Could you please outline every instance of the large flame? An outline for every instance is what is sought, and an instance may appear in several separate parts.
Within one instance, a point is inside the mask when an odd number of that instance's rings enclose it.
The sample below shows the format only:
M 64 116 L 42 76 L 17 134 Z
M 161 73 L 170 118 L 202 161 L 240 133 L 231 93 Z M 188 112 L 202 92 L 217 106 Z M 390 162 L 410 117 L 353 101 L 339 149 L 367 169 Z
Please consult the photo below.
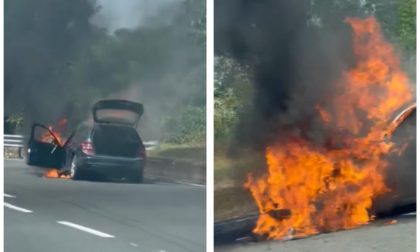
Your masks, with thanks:
M 324 144 L 318 144 L 301 137 L 292 136 L 278 144 L 267 148 L 266 155 L 268 170 L 266 176 L 256 179 L 250 175 L 245 187 L 250 189 L 262 214 L 253 232 L 260 234 L 265 234 L 272 239 L 281 239 L 293 232 L 297 238 L 325 231 L 354 228 L 368 223 L 370 219 L 368 211 L 372 206 L 372 200 L 375 196 L 388 192 L 384 177 L 388 163 L 384 156 L 394 149 L 393 144 L 384 142 L 384 137 L 388 131 L 389 121 L 404 105 L 413 100 L 414 94 L 407 76 L 400 68 L 400 59 L 394 52 L 393 46 L 385 41 L 381 33 L 379 23 L 373 18 L 364 19 L 346 18 L 353 30 L 353 50 L 358 61 L 355 68 L 343 74 L 343 78 L 336 83 L 337 91 L 332 101 L 334 109 L 324 108 L 319 103 L 316 107 L 320 118 L 328 129 L 335 132 Z
M 46 131 L 45 132 L 41 138 L 41 141 L 46 142 L 50 141 L 50 140 L 55 138 L 61 146 L 62 145 L 63 145 L 65 141 L 65 140 L 60 133 L 66 125 L 67 123 L 67 119 L 61 119 L 58 125 L 57 129 L 52 127 L 50 124 L 48 127 L 48 129 L 52 132 Z
M 52 133 L 48 131 L 45 132 L 41 139 L 42 141 L 47 142 L 54 138 L 57 140 L 60 145 L 62 145 L 65 143 L 65 139 L 62 136 L 60 132 L 66 125 L 67 123 L 67 119 L 61 119 L 59 123 L 57 129 L 52 127 L 53 126 L 49 125 L 48 128 Z M 61 178 L 68 179 L 71 177 L 68 175 L 60 175 L 56 169 L 47 169 L 45 173 L 45 177 L 48 178 Z

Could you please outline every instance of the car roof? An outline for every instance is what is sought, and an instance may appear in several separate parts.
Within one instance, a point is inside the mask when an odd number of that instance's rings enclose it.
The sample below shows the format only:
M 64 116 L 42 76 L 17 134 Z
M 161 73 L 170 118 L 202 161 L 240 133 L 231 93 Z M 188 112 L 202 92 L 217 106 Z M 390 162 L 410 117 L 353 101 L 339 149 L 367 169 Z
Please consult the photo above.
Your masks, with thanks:
M 93 128 L 93 125 L 90 123 L 86 121 L 85 121 L 81 123 L 77 126 L 76 130 L 77 129 L 78 130 L 82 128 Z

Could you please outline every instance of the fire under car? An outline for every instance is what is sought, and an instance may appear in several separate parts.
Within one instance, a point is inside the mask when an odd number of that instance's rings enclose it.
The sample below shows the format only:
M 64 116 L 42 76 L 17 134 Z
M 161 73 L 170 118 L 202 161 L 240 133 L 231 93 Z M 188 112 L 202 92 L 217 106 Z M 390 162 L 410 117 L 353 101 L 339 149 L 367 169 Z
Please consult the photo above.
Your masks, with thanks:
M 50 169 L 57 169 L 60 175 L 69 175 L 72 180 L 86 180 L 99 177 L 117 179 L 124 179 L 133 183 L 138 183 L 142 182 L 146 158 L 146 149 L 141 139 L 136 130 L 138 123 L 144 112 L 143 105 L 135 102 L 124 100 L 103 100 L 96 103 L 92 109 L 93 124 L 85 123 L 80 124 L 70 135 L 65 142 L 56 136 L 52 130 L 44 125 L 36 124 L 32 126 L 31 132 L 27 147 L 27 165 Z M 51 137 L 46 141 L 41 137 L 41 132 L 47 132 Z

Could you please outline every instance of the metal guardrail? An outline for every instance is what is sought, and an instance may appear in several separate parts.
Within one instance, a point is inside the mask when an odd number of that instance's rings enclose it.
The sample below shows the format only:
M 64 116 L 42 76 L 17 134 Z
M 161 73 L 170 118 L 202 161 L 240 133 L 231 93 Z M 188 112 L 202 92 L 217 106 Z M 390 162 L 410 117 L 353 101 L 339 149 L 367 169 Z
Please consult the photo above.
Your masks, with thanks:
M 143 142 L 144 146 L 145 146 L 146 150 L 152 150 L 156 148 L 159 144 L 159 141 L 149 141 L 147 142 Z
M 4 137 L 4 147 L 18 148 L 18 152 L 19 158 L 23 159 L 24 157 L 24 155 L 22 151 L 23 148 L 27 139 L 25 136 L 21 135 L 9 135 L 5 134 Z
M 9 135 L 5 134 L 4 137 L 4 147 L 20 148 L 24 147 L 26 142 L 27 142 L 27 137 L 22 135 Z M 146 150 L 151 150 L 155 148 L 160 143 L 157 141 L 150 141 L 146 142 L 143 142 L 146 148 Z
M 26 141 L 26 137 L 21 135 L 6 135 L 5 133 L 4 138 L 4 147 L 12 147 L 19 148 L 24 147 L 24 145 Z

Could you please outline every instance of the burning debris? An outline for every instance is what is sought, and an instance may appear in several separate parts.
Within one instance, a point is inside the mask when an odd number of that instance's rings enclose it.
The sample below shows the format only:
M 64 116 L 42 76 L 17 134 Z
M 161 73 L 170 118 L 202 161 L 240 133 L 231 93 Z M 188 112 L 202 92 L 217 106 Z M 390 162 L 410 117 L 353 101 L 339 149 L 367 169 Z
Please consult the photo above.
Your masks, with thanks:
M 303 237 L 325 231 L 333 231 L 343 229 L 349 229 L 368 224 L 372 218 L 368 213 L 374 197 L 386 193 L 390 190 L 385 183 L 385 173 L 389 164 L 385 157 L 392 151 L 399 147 L 383 140 L 389 130 L 389 121 L 396 112 L 414 99 L 415 95 L 407 76 L 400 68 L 400 58 L 395 54 L 393 46 L 385 41 L 381 33 L 380 24 L 373 18 L 364 19 L 350 18 L 345 20 L 353 29 L 353 52 L 356 62 L 352 68 L 343 72 L 341 78 L 334 82 L 329 93 L 322 97 L 322 102 L 316 103 L 313 108 L 318 114 L 309 121 L 304 121 L 290 125 L 280 123 L 277 125 L 283 132 L 270 143 L 266 151 L 268 174 L 259 178 L 253 178 L 251 174 L 244 186 L 251 191 L 262 214 L 254 231 L 258 234 L 266 234 L 271 239 L 283 239 L 294 229 L 294 237 Z M 314 141 L 313 132 L 322 136 L 320 141 Z
M 392 225 L 398 223 L 398 221 L 397 220 L 393 220 L 388 222 L 387 222 L 383 225 Z
M 70 175 L 60 175 L 56 169 L 49 169 L 51 170 L 47 170 L 44 176 L 46 178 L 56 178 L 69 179 L 71 178 Z

